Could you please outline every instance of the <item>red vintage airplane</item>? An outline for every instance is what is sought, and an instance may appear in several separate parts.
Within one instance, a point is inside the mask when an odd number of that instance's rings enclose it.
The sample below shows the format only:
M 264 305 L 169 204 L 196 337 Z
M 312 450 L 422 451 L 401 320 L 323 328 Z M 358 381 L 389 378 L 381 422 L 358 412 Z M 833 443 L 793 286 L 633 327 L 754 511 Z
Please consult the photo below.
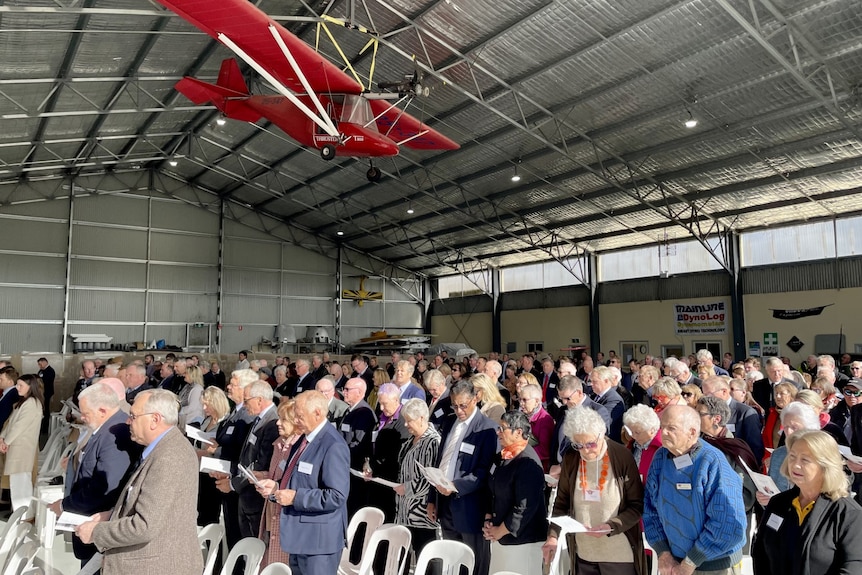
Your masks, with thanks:
M 217 83 L 213 85 L 188 76 L 177 83 L 176 89 L 198 105 L 210 102 L 228 118 L 255 123 L 263 116 L 304 146 L 319 149 L 322 157 L 328 161 L 336 156 L 359 157 L 384 157 L 397 155 L 401 145 L 416 149 L 459 149 L 458 144 L 395 106 L 410 98 L 410 94 L 373 94 L 365 91 L 360 82 L 344 72 L 247 0 L 157 0 L 163 5 L 226 46 L 262 76 L 281 95 L 251 95 L 235 58 L 223 61 Z M 378 181 L 381 172 L 372 166 L 368 173 L 369 180 Z M 401 98 L 394 104 L 385 100 Z

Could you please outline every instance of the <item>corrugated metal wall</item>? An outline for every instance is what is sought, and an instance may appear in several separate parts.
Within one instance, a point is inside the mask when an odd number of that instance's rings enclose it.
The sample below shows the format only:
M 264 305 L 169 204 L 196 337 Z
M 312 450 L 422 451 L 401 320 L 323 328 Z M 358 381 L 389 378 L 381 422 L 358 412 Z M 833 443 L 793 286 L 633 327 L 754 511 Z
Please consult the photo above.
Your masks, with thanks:
M 81 177 L 74 183 L 75 197 L 46 201 L 47 188 L 56 194 L 58 183 L 32 183 L 16 193 L 17 203 L 0 207 L 0 353 L 9 354 L 24 351 L 60 352 L 64 341 L 64 308 L 68 317 L 66 333 L 107 334 L 118 344 L 164 339 L 168 344 L 184 346 L 189 324 L 211 324 L 214 345 L 220 288 L 222 293 L 220 347 L 225 353 L 247 348 L 277 335 L 278 326 L 293 326 L 299 339 L 305 337 L 308 326 L 323 326 L 335 338 L 336 261 L 227 218 L 224 223 L 223 274 L 219 284 L 219 215 L 190 196 L 168 196 L 138 188 L 115 194 L 101 192 L 103 180 Z M 367 302 L 361 307 L 350 301 L 344 301 L 342 342 L 348 343 L 383 327 L 399 333 L 420 333 L 424 322 L 422 306 L 389 281 L 376 277 L 366 280 L 365 289 L 384 292 L 385 302 Z M 344 288 L 356 290 L 361 271 L 345 265 Z M 72 351 L 72 340 L 66 337 L 67 351 Z

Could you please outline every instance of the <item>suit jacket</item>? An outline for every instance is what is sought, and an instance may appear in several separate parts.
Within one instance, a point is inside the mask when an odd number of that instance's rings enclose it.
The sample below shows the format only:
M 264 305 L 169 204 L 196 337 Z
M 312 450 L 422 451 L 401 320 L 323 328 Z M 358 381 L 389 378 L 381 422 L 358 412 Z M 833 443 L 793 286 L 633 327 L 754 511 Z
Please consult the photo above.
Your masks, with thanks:
M 369 365 L 361 375 L 355 371 L 351 374 L 351 378 L 355 377 L 359 377 L 363 379 L 366 383 L 366 388 L 365 399 L 367 400 L 370 393 L 374 388 L 373 370 Z
M 545 401 L 544 405 L 547 412 L 556 420 L 564 410 L 558 401 L 558 391 L 557 386 L 559 383 L 559 378 L 558 373 L 554 372 L 549 375 L 549 381 L 547 387 L 544 386 L 544 372 L 539 379 L 539 385 L 543 390 Z
M 455 530 L 464 533 L 480 533 L 482 529 L 488 492 L 487 480 L 490 469 L 497 451 L 497 424 L 482 414 L 478 409 L 465 431 L 456 457 L 453 483 L 458 491 L 450 496 L 442 496 L 435 488 L 429 491 L 429 502 L 437 505 L 438 509 L 447 505 L 451 511 Z M 435 466 L 439 468 L 450 435 L 455 425 L 460 422 L 456 417 L 447 422 L 443 432 Z
M 439 431 L 442 427 L 447 419 L 455 416 L 451 406 L 451 401 L 448 388 L 444 393 L 437 401 L 437 402 L 429 406 L 429 422 Z
M 762 461 L 764 453 L 764 444 L 761 432 L 760 417 L 755 409 L 731 398 L 730 403 L 731 416 L 726 426 L 731 433 L 736 437 L 745 441 L 752 451 L 756 459 L 758 464 Z
M 604 394 L 595 400 L 597 403 L 606 407 L 610 414 L 611 422 L 608 436 L 616 442 L 620 442 L 623 423 L 622 418 L 625 411 L 625 403 L 615 389 L 611 388 Z
M 127 389 L 126 396 L 126 400 L 129 404 L 133 403 L 137 395 L 144 391 L 152 389 L 152 385 L 148 382 L 146 380 L 143 384 L 136 388 L 131 390 Z
M 197 536 L 196 518 L 198 461 L 194 450 L 182 432 L 175 428 L 170 428 L 130 478 L 113 510 L 112 519 L 97 524 L 92 535 L 96 547 L 104 554 L 102 575 L 166 575 L 200 575 L 204 567 Z
M 4 394 L 0 400 L 0 428 L 1 430 L 12 413 L 15 403 L 19 400 L 19 395 L 16 388 L 12 387 L 8 392 Z
M 244 444 L 248 434 L 249 426 L 254 418 L 243 407 L 236 409 L 226 418 L 217 427 L 215 440 L 219 447 L 214 455 L 217 458 L 233 462 L 238 462 Z
M 350 454 L 347 446 L 338 431 L 331 425 L 325 424 L 314 439 L 301 454 L 288 483 L 288 488 L 296 491 L 293 505 L 283 507 L 280 518 L 280 544 L 283 551 L 291 554 L 308 555 L 341 553 L 346 545 L 347 513 L 346 503 L 350 487 Z M 297 440 L 290 455 L 298 449 L 302 442 Z
M 337 427 L 339 426 L 348 409 L 348 405 L 343 401 L 333 397 L 329 404 L 327 419 Z
M 114 507 L 127 480 L 133 463 L 137 463 L 143 448 L 131 440 L 127 414 L 119 410 L 103 423 L 96 434 L 90 437 L 77 455 L 77 466 L 71 460 L 67 466 L 67 475 L 68 495 L 61 501 L 64 510 L 88 516 L 98 512 L 109 510 Z M 83 544 L 78 537 L 73 536 L 73 548 L 75 556 L 80 559 L 89 558 L 95 553 L 95 546 Z
M 551 438 L 550 453 L 550 465 L 557 465 L 561 463 L 564 456 L 571 446 L 571 440 L 564 434 L 563 429 L 567 410 L 561 410 L 561 416 L 557 419 L 553 434 Z M 580 406 L 590 408 L 599 413 L 605 423 L 607 431 L 610 429 L 611 421 L 610 413 L 606 407 L 597 403 L 588 397 L 586 397 Z
M 373 453 L 372 435 L 377 425 L 377 419 L 371 407 L 363 400 L 357 403 L 352 410 L 348 411 L 342 419 L 339 430 L 348 447 L 350 455 L 350 467 L 357 470 L 361 470 L 366 458 L 370 458 Z
M 55 371 L 49 364 L 45 369 L 38 372 L 39 377 L 42 379 L 44 388 L 44 396 L 47 398 L 53 396 L 54 392 Z
M 238 463 L 253 471 L 268 471 L 274 448 L 274 443 L 279 434 L 276 424 L 278 418 L 276 406 L 272 405 L 262 416 L 255 427 L 253 419 L 241 449 Z M 249 482 L 245 475 L 239 472 L 237 465 L 232 465 L 232 470 L 230 482 L 233 490 L 239 495 L 239 507 L 249 513 L 255 513 L 263 509 L 264 500 L 257 492 L 253 484 Z
M 316 379 L 313 373 L 310 371 L 302 378 L 297 380 L 291 397 L 294 397 L 299 394 L 305 391 L 314 390 L 316 385 Z

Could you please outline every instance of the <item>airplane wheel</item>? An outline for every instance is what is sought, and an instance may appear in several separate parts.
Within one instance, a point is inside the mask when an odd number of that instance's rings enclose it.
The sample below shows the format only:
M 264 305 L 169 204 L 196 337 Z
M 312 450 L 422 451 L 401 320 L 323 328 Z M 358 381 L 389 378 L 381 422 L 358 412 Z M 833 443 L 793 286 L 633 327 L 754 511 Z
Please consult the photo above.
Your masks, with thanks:
M 331 160 L 335 157 L 336 153 L 336 147 L 331 144 L 325 144 L 321 149 L 321 157 L 325 160 Z
M 378 168 L 371 166 L 367 172 L 367 178 L 369 182 L 376 183 L 380 181 L 382 174 Z

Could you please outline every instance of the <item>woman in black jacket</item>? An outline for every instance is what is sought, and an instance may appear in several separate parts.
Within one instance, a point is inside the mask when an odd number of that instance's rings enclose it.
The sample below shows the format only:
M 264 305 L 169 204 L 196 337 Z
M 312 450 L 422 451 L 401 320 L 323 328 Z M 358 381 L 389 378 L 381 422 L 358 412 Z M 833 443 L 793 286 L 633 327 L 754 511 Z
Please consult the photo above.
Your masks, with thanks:
M 489 480 L 490 499 L 483 532 L 485 539 L 491 541 L 491 551 L 490 574 L 505 570 L 520 573 L 542 573 L 542 547 L 548 528 L 546 516 L 544 493 L 545 486 L 544 473 L 540 459 L 528 442 L 531 426 L 526 415 L 518 411 L 510 411 L 502 415 L 498 435 L 501 451 L 496 457 L 490 471 Z
M 795 486 L 773 497 L 766 508 L 756 534 L 752 548 L 753 566 L 756 575 L 832 575 L 862 573 L 862 508 L 849 497 L 849 482 L 843 470 L 843 461 L 836 442 L 830 435 L 822 431 L 798 431 L 787 439 L 788 454 L 781 467 L 781 471 Z

